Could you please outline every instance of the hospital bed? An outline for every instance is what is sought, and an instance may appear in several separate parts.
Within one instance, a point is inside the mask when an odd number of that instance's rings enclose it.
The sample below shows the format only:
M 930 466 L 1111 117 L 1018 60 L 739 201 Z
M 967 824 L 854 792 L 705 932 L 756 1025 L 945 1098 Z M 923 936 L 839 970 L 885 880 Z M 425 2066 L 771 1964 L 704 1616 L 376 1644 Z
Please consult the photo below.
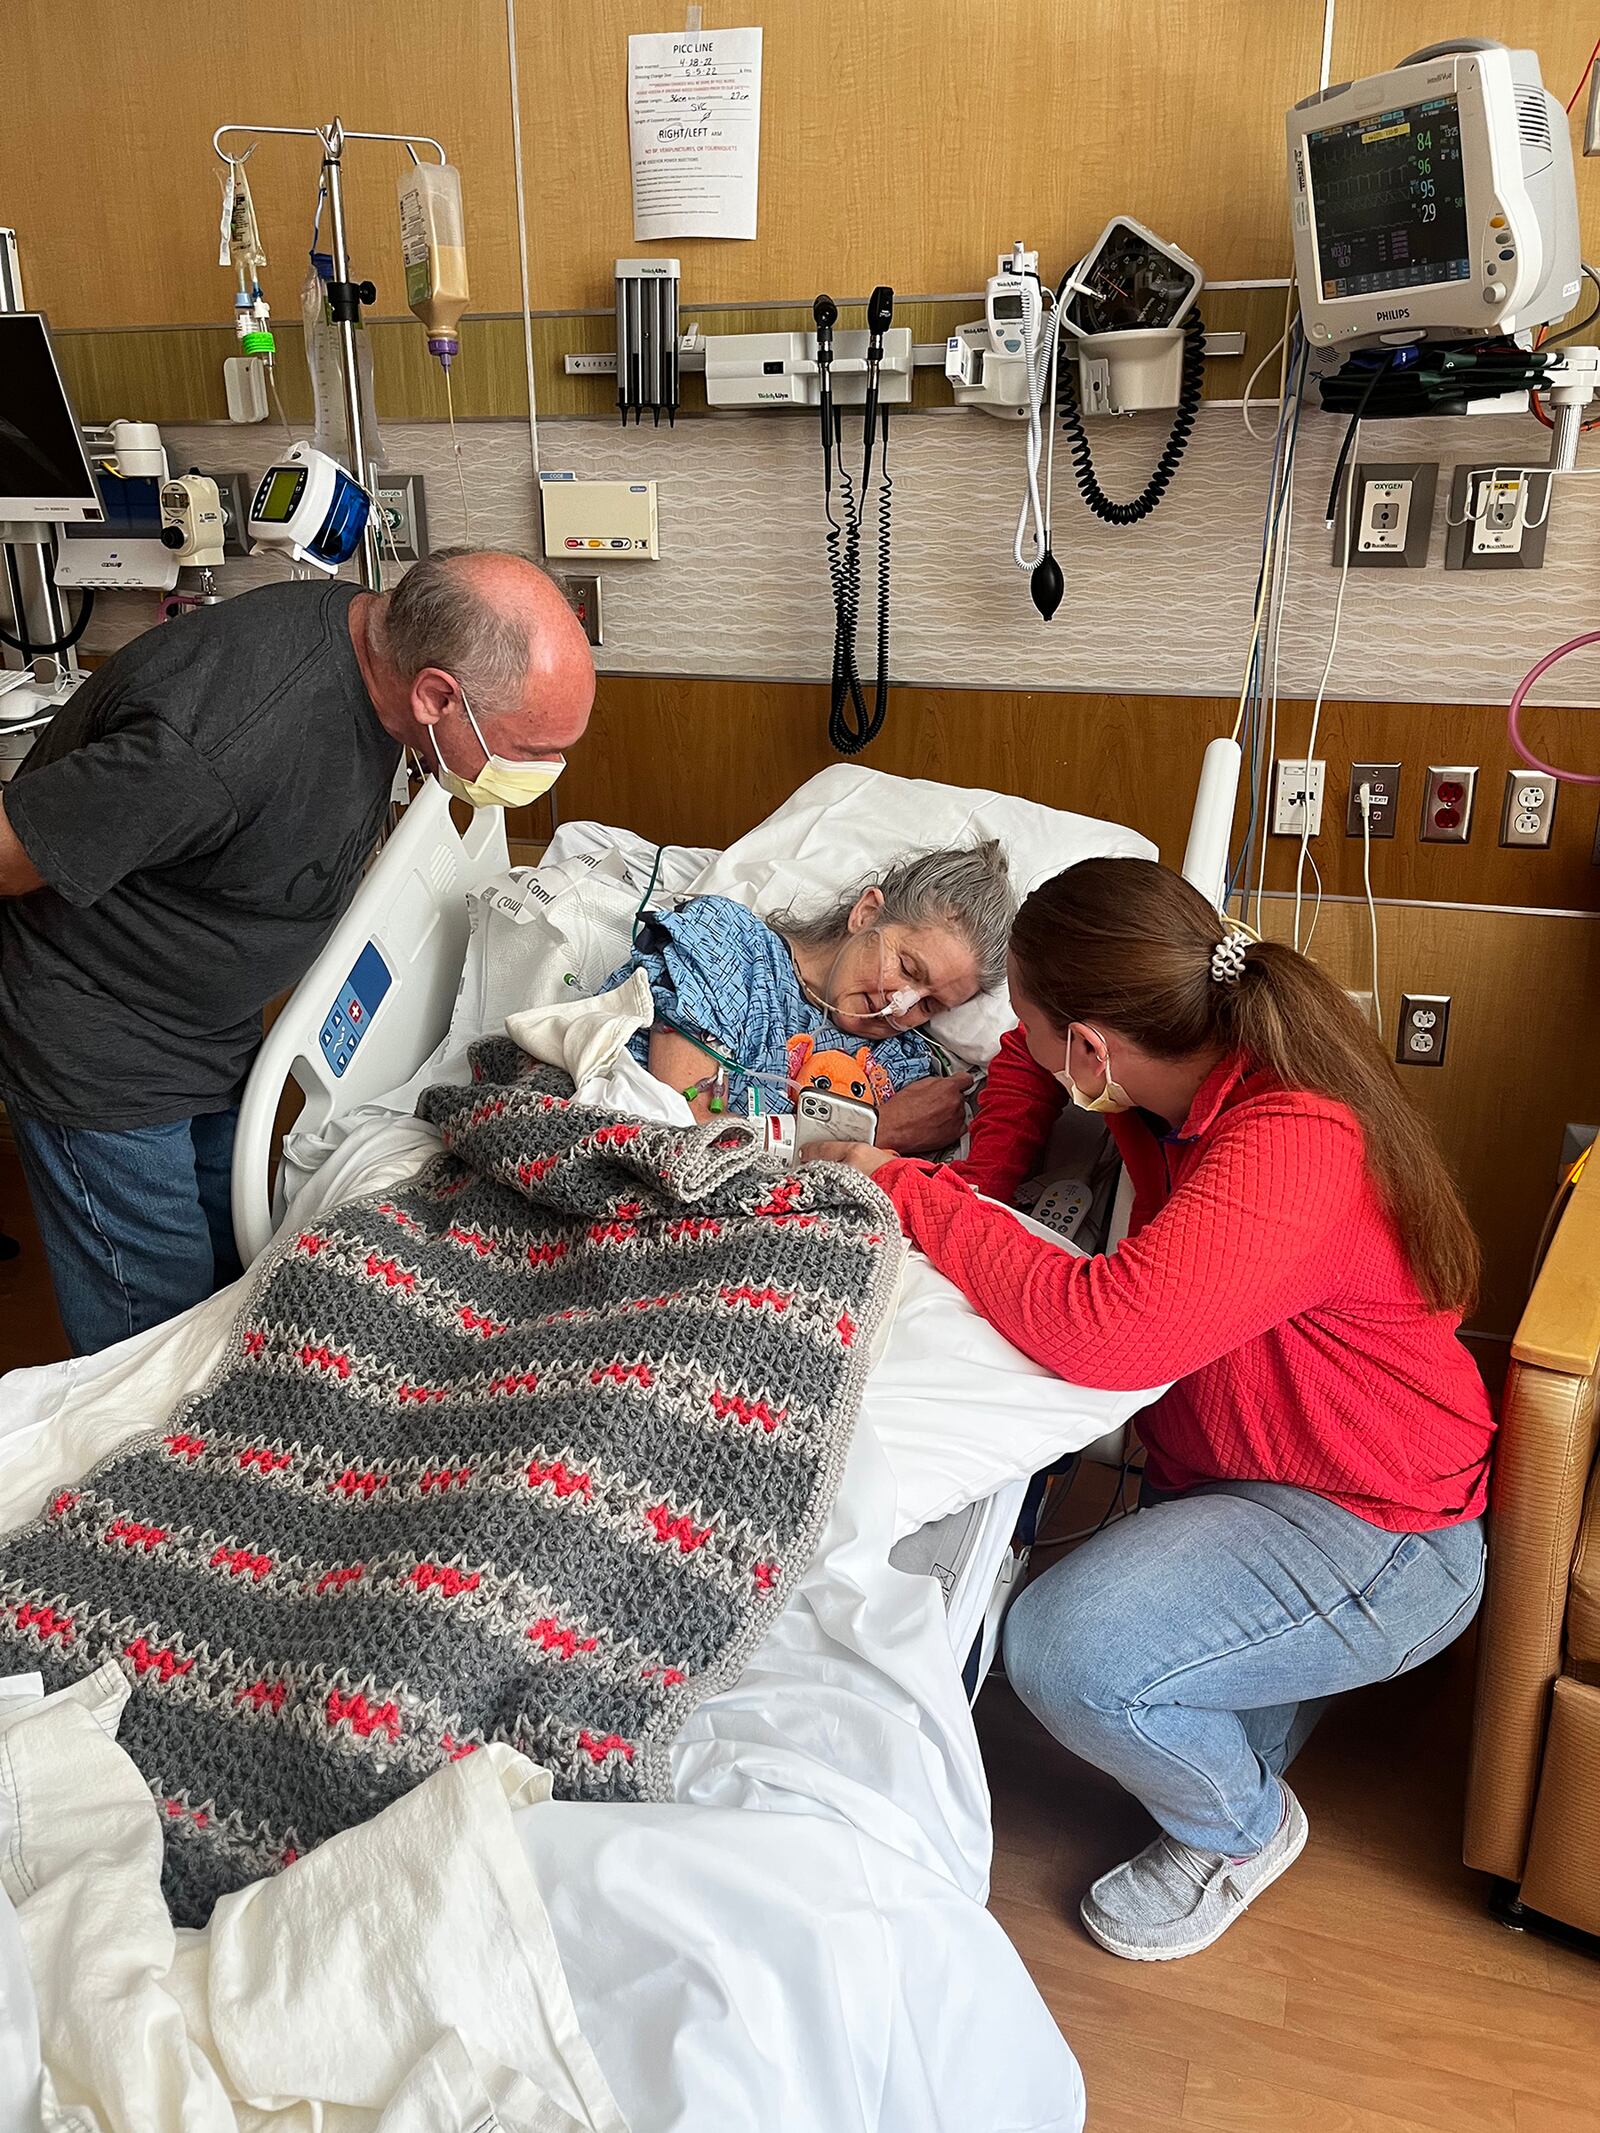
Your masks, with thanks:
M 372 1131 L 386 1117 L 409 1116 L 429 1064 L 442 1067 L 454 1018 L 459 1043 L 489 1032 L 459 1018 L 474 904 L 510 875 L 504 813 L 483 808 L 459 829 L 443 788 L 426 779 L 316 961 L 274 1022 L 258 1055 L 243 1101 L 233 1160 L 233 1210 L 240 1262 L 250 1265 L 285 1214 L 290 1178 L 312 1174 L 325 1152 L 344 1143 L 348 1120 Z M 974 1696 L 991 1662 L 1013 1565 L 1010 1544 L 1029 1479 L 1016 1475 L 1001 1488 L 898 1543 L 896 1562 L 935 1577 L 944 1595 L 952 1645 Z M 939 810 L 925 799 L 947 789 L 841 765 L 810 780 L 788 807 L 811 834 L 843 813 L 874 813 L 887 851 L 925 845 Z M 619 856 L 635 887 L 657 899 L 716 880 L 717 852 L 655 848 L 624 831 L 580 823 L 556 834 L 555 855 Z M 1028 856 L 1038 877 L 1094 850 L 1152 856 L 1146 841 L 1113 824 L 1086 840 L 1080 829 Z M 286 1087 L 292 1080 L 303 1098 L 282 1166 L 276 1163 L 276 1127 Z M 1113 1465 L 1123 1456 L 1126 1430 L 1118 1428 L 1087 1449 Z M 819 856 L 806 852 L 815 888 L 825 892 L 847 876 L 819 871 Z M 1064 826 L 1080 819 L 972 794 Z M 1113 1237 L 1126 1228 L 1126 1200 L 1120 1197 L 1112 1217 Z M 775 862 L 758 858 L 755 877 Z M 961 1035 L 977 1034 L 969 1016 Z
M 911 1326 L 895 1397 L 889 1356 L 875 1369 L 838 1498 L 814 1564 L 734 1687 L 698 1707 L 673 1748 L 671 1803 L 618 1806 L 550 1802 L 527 1813 L 524 1839 L 584 2031 L 635 2133 L 766 2122 L 796 2133 L 980 2133 L 984 2127 L 1079 2133 L 1085 2109 L 1076 2063 L 1016 1955 L 985 1909 L 991 1841 L 988 1794 L 961 1671 L 998 1617 L 993 1598 L 1029 1473 L 1043 1462 L 1035 1417 L 1053 1383 L 970 1314 L 925 1386 L 917 1384 L 917 1313 L 947 1313 L 950 1300 L 916 1288 L 913 1263 L 895 1323 Z M 460 832 L 431 780 L 403 816 L 351 907 L 264 1043 L 243 1107 L 235 1164 L 236 1228 L 247 1263 L 286 1213 L 299 1221 L 412 1173 L 437 1145 L 411 1113 L 415 1086 L 437 1073 L 472 995 L 468 980 L 495 896 L 528 897 L 554 866 L 648 872 L 654 849 L 589 825 L 563 828 L 548 868 L 508 877 L 502 816 L 485 811 Z M 239 1298 L 228 1290 L 180 1319 L 94 1358 L 17 1373 L 0 1383 L 0 1528 L 33 1514 L 44 1491 L 89 1468 L 120 1438 L 164 1415 L 199 1381 L 230 1331 Z M 743 886 L 759 909 L 810 876 L 819 892 L 862 870 L 852 835 L 876 774 L 839 765 L 789 803 L 797 863 L 754 841 Z M 1129 831 L 1063 816 L 1067 843 L 1033 839 L 1018 889 L 1091 850 L 1149 853 Z M 937 1435 L 938 1402 L 955 1383 L 943 1498 L 923 1477 L 926 1522 L 910 1528 L 904 1450 Z M 667 887 L 740 885 L 741 845 L 726 854 L 661 855 Z M 933 787 L 900 786 L 898 848 L 939 840 Z M 287 1079 L 305 1094 L 274 1203 L 268 1186 L 275 1120 Z M 980 1485 L 969 1462 L 1005 1443 L 1011 1469 Z M 970 831 L 1021 804 L 970 794 Z M 1048 1424 L 1080 1446 L 1103 1428 L 1081 1417 Z M 915 1577 L 894 1568 L 890 1549 L 920 1551 Z

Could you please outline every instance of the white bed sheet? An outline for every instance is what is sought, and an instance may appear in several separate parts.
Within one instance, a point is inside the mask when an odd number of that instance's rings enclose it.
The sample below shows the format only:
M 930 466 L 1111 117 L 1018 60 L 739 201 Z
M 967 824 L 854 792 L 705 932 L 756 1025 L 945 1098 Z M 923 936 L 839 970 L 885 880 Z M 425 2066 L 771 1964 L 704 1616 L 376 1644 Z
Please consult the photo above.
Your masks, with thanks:
M 1076 2132 L 1084 2117 L 1077 2065 L 998 1925 L 983 1911 L 991 1847 L 987 1787 L 936 1584 L 891 1568 L 895 1486 L 871 1427 L 859 1427 L 818 1557 L 738 1683 L 695 1713 L 673 1751 L 674 1804 L 656 1807 L 547 1805 L 523 1834 L 549 1908 L 583 2027 L 636 2133 L 770 2122 L 796 2133 Z M 96 1357 L 14 1373 L 0 1383 L 0 1530 L 37 1512 L 45 1497 L 166 1413 L 209 1369 L 240 1301 L 234 1288 L 171 1323 Z M 409 1118 L 374 1123 L 332 1155 L 294 1207 L 295 1220 L 407 1176 L 438 1147 L 432 1130 Z

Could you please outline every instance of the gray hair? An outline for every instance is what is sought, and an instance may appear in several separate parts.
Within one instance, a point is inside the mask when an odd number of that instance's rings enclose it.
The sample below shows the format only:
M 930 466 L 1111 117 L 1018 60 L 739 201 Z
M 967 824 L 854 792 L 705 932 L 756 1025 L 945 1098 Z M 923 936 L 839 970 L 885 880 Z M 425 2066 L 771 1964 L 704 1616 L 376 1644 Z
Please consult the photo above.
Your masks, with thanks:
M 514 550 L 457 547 L 441 550 L 413 565 L 386 598 L 382 618 L 383 650 L 407 683 L 425 668 L 438 668 L 452 675 L 479 715 L 498 716 L 518 710 L 529 665 L 527 622 L 505 614 L 479 592 L 470 573 L 456 567 L 464 560 L 481 554 L 520 554 Z M 538 568 L 530 556 L 518 557 Z
M 946 925 L 970 947 L 978 964 L 980 990 L 995 990 L 1005 981 L 1010 933 L 1016 910 L 1006 857 L 998 841 L 990 839 L 971 847 L 935 850 L 901 859 L 881 874 L 870 876 L 848 889 L 811 918 L 797 918 L 792 909 L 773 916 L 768 923 L 788 941 L 805 946 L 833 947 L 846 937 L 850 915 L 866 889 L 876 886 L 883 896 L 882 922 L 916 928 Z

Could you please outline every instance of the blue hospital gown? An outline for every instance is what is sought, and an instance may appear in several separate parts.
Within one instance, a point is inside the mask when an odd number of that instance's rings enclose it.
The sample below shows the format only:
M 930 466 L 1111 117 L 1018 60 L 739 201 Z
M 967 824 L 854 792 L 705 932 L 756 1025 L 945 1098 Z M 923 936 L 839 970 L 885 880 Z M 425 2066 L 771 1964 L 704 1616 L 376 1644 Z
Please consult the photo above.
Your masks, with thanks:
M 631 957 L 604 982 L 607 991 L 642 967 L 651 985 L 658 1023 L 712 1043 L 725 1058 L 774 1078 L 753 1083 L 746 1074 L 729 1071 L 727 1107 L 744 1114 L 752 1085 L 764 1111 L 792 1111 L 793 1094 L 779 1083 L 782 1076 L 877 1105 L 898 1089 L 936 1071 L 931 1046 L 918 1033 L 892 1034 L 873 1045 L 843 1032 L 805 998 L 787 944 L 752 912 L 729 899 L 706 895 L 648 917 Z M 629 1046 L 635 1057 L 648 1067 L 649 1031 L 639 1031 Z

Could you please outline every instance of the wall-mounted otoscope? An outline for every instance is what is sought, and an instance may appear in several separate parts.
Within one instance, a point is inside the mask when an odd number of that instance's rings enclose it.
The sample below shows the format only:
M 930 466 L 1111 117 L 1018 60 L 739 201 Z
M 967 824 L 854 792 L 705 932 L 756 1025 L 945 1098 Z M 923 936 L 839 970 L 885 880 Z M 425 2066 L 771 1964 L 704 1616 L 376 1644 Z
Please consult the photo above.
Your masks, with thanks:
M 845 463 L 840 415 L 832 397 L 833 331 L 838 309 L 829 297 L 819 295 L 812 309 L 817 331 L 816 358 L 823 429 L 828 556 L 836 621 L 829 722 L 829 742 L 842 754 L 853 755 L 865 748 L 883 727 L 890 685 L 888 671 L 892 482 L 888 470 L 889 412 L 880 395 L 885 342 L 893 318 L 893 289 L 879 285 L 868 300 L 861 475 L 859 489 Z M 878 553 L 876 670 L 870 707 L 857 669 L 856 648 L 861 593 L 862 545 L 880 436 L 879 476 L 873 505 Z M 832 467 L 837 456 L 842 521 L 833 514 Z

